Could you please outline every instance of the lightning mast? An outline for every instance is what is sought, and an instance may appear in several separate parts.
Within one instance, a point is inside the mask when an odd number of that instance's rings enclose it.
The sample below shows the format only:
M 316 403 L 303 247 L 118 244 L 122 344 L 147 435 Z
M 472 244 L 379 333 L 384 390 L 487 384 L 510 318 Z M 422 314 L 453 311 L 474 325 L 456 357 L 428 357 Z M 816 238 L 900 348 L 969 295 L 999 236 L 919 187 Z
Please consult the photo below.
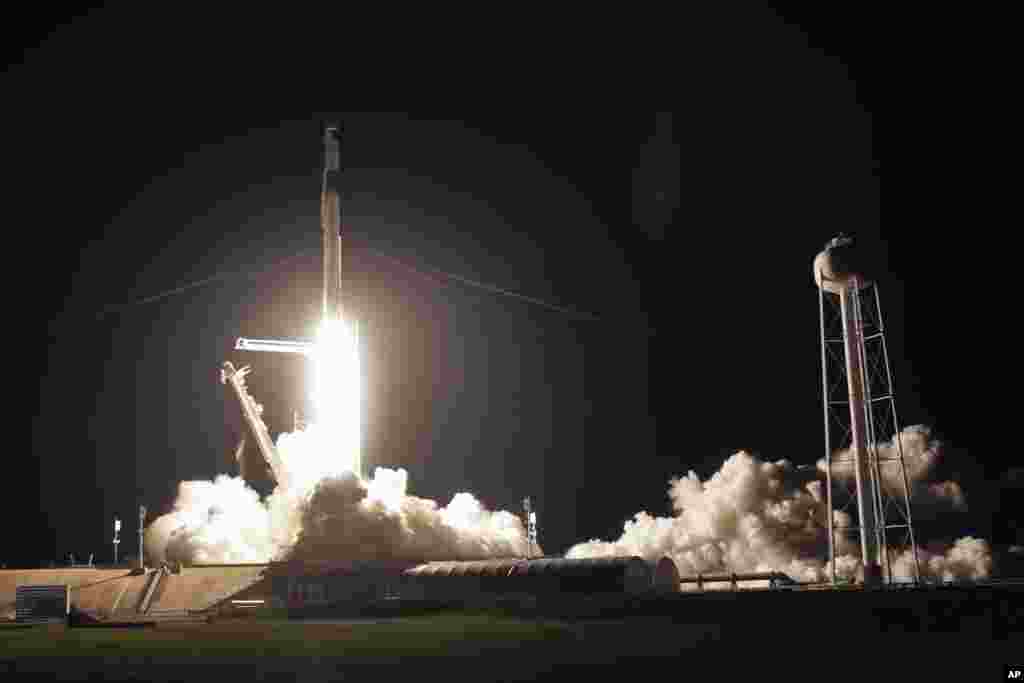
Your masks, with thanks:
M 890 532 L 905 532 L 900 544 L 908 545 L 914 560 L 915 582 L 921 579 L 913 528 L 909 488 L 897 417 L 877 284 L 864 277 L 852 239 L 842 234 L 830 241 L 814 260 L 814 278 L 818 286 L 821 330 L 822 378 L 826 449 L 830 571 L 833 584 L 836 580 L 836 558 L 849 543 L 849 533 L 858 533 L 866 587 L 893 581 L 889 541 Z M 856 525 L 838 524 L 837 512 L 846 514 L 855 507 L 857 515 Z M 852 470 L 855 487 L 852 497 L 846 484 Z M 891 448 L 884 442 L 892 437 Z
M 139 567 L 144 570 L 145 568 L 144 548 L 143 544 L 144 534 L 144 524 L 147 513 L 147 509 L 144 505 L 140 505 L 139 510 L 139 525 L 138 529 L 139 543 Z

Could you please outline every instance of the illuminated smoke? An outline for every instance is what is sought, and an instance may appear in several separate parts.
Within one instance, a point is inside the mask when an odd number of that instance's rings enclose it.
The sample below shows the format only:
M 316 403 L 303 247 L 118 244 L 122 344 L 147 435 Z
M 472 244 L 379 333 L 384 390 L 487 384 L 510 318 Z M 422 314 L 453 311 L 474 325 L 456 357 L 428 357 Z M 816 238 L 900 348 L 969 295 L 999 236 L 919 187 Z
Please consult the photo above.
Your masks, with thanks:
M 317 433 L 315 424 L 303 432 L 281 434 L 277 444 L 289 486 L 280 486 L 263 501 L 240 477 L 219 476 L 213 481 L 181 482 L 173 511 L 155 520 L 147 530 L 147 553 L 152 560 L 191 563 L 264 562 L 283 559 L 405 559 L 413 561 L 437 559 L 475 559 L 526 556 L 526 532 L 520 519 L 512 513 L 490 511 L 470 493 L 457 493 L 446 506 L 407 494 L 407 471 L 400 469 L 377 468 L 369 482 L 334 466 L 323 450 L 330 447 Z
M 276 447 L 284 471 L 278 472 L 277 488 L 264 501 L 239 478 L 221 476 L 212 481 L 181 482 L 173 511 L 157 519 L 147 530 L 147 549 L 151 560 L 190 563 L 256 563 L 294 558 L 344 560 L 381 558 L 417 560 L 440 559 L 471 559 L 523 556 L 527 553 L 526 533 L 519 518 L 508 512 L 491 512 L 469 493 L 457 493 L 447 506 L 407 494 L 407 472 L 378 467 L 369 482 L 361 478 L 360 388 L 362 383 L 356 329 L 344 320 L 323 320 L 312 359 L 312 394 L 318 422 L 296 432 L 280 434 Z
M 787 461 L 772 463 L 762 462 L 744 451 L 729 457 L 717 473 L 703 483 L 692 470 L 686 477 L 671 479 L 669 493 L 675 515 L 671 517 L 657 517 L 641 511 L 625 523 L 623 535 L 615 542 L 592 541 L 574 546 L 567 554 L 569 558 L 623 555 L 638 555 L 650 561 L 667 554 L 675 561 L 682 575 L 764 571 L 784 571 L 797 579 L 814 580 L 821 578 L 824 564 L 820 558 L 827 553 L 826 511 L 821 499 L 821 486 L 817 481 L 800 486 L 790 483 L 798 477 L 795 468 Z
M 719 471 L 703 482 L 692 470 L 687 476 L 670 480 L 669 495 L 674 513 L 672 517 L 657 517 L 641 511 L 625 523 L 622 537 L 612 542 L 593 540 L 573 546 L 566 555 L 572 558 L 621 555 L 638 555 L 652 561 L 666 554 L 674 559 L 682 575 L 737 573 L 777 571 L 799 581 L 825 581 L 829 576 L 827 510 L 823 480 L 809 480 L 788 461 L 764 462 L 746 452 L 738 452 L 726 460 Z M 951 547 L 919 552 L 922 574 L 937 579 L 980 578 L 992 573 L 992 555 L 987 541 L 963 537 Z M 910 427 L 902 433 L 914 504 L 919 496 L 933 502 L 940 500 L 954 506 L 963 505 L 963 493 L 951 481 L 936 486 L 925 481 L 938 459 L 938 446 L 930 441 L 927 428 Z M 844 579 L 862 578 L 858 541 L 851 534 L 837 534 L 837 574 Z M 908 552 L 893 548 L 893 574 L 895 579 L 911 579 L 914 569 Z M 848 514 L 834 510 L 837 526 L 851 526 L 854 522 Z
M 961 579 L 981 579 L 989 577 L 992 573 L 994 564 L 991 549 L 987 541 L 972 537 L 959 538 L 951 547 L 930 548 L 926 546 L 918 549 L 918 558 L 922 572 L 925 576 L 945 581 Z M 913 577 L 913 557 L 908 549 L 893 558 L 893 574 L 899 577 Z
M 919 425 L 908 427 L 901 432 L 899 442 L 894 439 L 880 444 L 877 448 L 883 492 L 886 497 L 904 499 L 904 483 L 898 463 L 898 446 L 902 447 L 911 499 L 915 506 L 925 504 L 949 505 L 958 510 L 967 510 L 965 497 L 960 485 L 953 481 L 929 482 L 930 476 L 943 460 L 942 443 L 933 438 L 929 428 Z M 835 453 L 832 475 L 839 481 L 852 481 L 855 477 L 851 451 L 846 449 Z M 826 470 L 826 464 L 823 457 L 816 465 L 823 474 Z
M 371 481 L 366 484 L 352 475 L 321 480 L 302 509 L 301 529 L 288 557 L 296 559 L 322 559 L 327 558 L 427 560 L 450 559 L 483 559 L 493 557 L 523 557 L 527 549 L 526 538 L 521 520 L 510 512 L 489 512 L 470 493 L 457 493 L 445 508 L 433 501 L 406 494 L 406 471 L 377 468 Z
M 281 511 L 280 507 L 272 504 L 271 500 L 261 501 L 258 494 L 240 478 L 221 475 L 213 481 L 190 481 L 181 483 L 173 512 L 158 518 L 147 528 L 146 541 L 148 553 L 152 559 L 204 563 L 243 563 L 260 562 L 276 555 L 288 539 L 287 529 L 276 528 L 272 521 L 272 511 Z

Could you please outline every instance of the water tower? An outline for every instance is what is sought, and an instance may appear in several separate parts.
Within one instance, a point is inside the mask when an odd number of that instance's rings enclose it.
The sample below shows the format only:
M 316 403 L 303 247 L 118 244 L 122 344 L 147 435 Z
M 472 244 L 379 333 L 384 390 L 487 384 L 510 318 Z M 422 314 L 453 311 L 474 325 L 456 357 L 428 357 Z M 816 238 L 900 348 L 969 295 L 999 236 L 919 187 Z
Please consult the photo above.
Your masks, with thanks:
M 831 512 L 829 522 L 829 556 L 831 579 L 835 584 L 837 549 L 854 535 L 859 537 L 865 586 L 877 586 L 884 581 L 893 582 L 891 551 L 908 549 L 912 552 L 915 582 L 921 579 L 912 522 L 909 489 L 896 409 L 877 284 L 864 275 L 867 259 L 851 237 L 840 235 L 829 242 L 813 261 L 814 276 L 819 292 L 828 507 Z M 838 526 L 835 511 L 851 514 L 852 525 Z

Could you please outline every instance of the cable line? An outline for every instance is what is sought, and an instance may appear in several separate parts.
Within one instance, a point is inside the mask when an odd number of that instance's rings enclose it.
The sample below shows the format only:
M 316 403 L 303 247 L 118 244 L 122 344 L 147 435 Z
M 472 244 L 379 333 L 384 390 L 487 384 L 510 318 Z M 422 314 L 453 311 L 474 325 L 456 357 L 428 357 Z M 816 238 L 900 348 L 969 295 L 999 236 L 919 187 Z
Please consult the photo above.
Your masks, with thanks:
M 572 317 L 595 321 L 599 321 L 600 317 L 592 313 L 559 305 L 546 300 L 435 268 L 430 267 L 418 268 L 410 265 L 381 251 L 359 243 L 359 239 L 355 240 L 359 248 L 386 260 L 403 269 L 431 280 L 441 278 L 498 295 L 512 298 Z M 280 260 L 261 270 L 238 271 L 222 272 L 144 297 L 128 303 L 109 305 L 96 314 L 97 321 L 112 313 L 122 312 L 133 308 L 158 301 L 217 282 L 247 279 L 254 279 L 270 272 L 291 261 L 320 253 L 319 249 L 303 251 Z

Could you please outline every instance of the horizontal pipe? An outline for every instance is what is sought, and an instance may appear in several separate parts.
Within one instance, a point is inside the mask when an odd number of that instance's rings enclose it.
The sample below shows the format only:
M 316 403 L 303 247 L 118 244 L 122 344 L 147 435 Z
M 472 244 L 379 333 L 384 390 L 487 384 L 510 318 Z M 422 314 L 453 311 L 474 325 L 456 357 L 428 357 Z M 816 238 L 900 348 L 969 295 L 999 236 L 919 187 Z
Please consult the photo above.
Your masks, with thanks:
M 742 581 L 763 580 L 770 580 L 793 581 L 788 575 L 777 572 L 763 572 L 759 573 L 736 574 L 724 575 L 700 575 L 684 577 L 680 578 L 680 583 L 705 583 Z

